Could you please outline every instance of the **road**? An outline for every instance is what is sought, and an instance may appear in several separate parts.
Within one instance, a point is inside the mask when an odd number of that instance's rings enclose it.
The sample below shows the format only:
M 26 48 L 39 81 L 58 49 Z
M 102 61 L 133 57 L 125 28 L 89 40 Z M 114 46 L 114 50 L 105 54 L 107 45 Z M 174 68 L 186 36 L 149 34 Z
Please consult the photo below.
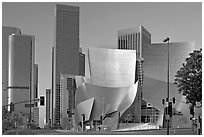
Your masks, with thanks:
M 6 132 L 7 135 L 40 135 L 166 135 L 166 129 L 152 130 L 146 130 L 122 132 L 108 132 L 100 131 L 102 132 L 97 131 L 87 132 L 77 132 L 73 131 L 59 130 L 46 130 L 40 129 L 42 130 L 17 130 L 19 131 L 14 130 Z M 191 129 L 170 129 L 170 135 L 196 135 L 196 133 L 193 133 Z

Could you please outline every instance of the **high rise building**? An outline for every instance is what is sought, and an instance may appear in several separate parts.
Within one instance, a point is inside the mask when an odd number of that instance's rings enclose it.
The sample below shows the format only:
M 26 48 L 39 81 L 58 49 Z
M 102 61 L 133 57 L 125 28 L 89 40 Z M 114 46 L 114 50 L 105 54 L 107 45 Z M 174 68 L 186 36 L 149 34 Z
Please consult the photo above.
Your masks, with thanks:
M 36 99 L 37 101 L 38 97 L 38 64 L 34 64 L 34 86 L 32 96 L 32 100 Z M 34 106 L 32 110 L 32 119 L 35 123 L 36 126 L 39 126 L 39 111 L 38 102 L 36 101 L 31 104 L 34 104 Z
M 78 75 L 80 74 L 79 65 L 79 17 L 79 7 L 72 6 L 66 5 L 61 5 L 57 4 L 56 6 L 55 13 L 55 38 L 54 53 L 53 80 L 53 85 L 54 91 L 53 89 L 54 94 L 53 101 L 55 102 L 53 105 L 54 113 L 55 119 L 54 117 L 54 121 L 58 126 L 60 123 L 60 73 L 74 75 Z
M 11 27 L 3 26 L 2 29 L 2 106 L 7 105 L 8 103 L 8 89 L 7 91 L 8 84 L 8 46 L 9 48 L 8 41 L 8 36 L 12 34 L 20 34 L 21 32 L 21 30 L 17 28 L 13 27 Z M 7 107 L 6 108 L 7 110 Z
M 75 76 L 67 74 L 60 74 L 60 120 L 61 126 L 65 129 L 71 129 L 73 125 L 73 121 L 72 116 L 67 114 L 67 112 L 68 110 L 70 114 L 74 112 L 75 106 L 75 95 L 76 89 Z
M 51 109 L 50 113 L 51 125 L 53 128 L 54 124 L 54 103 L 55 105 L 54 98 L 54 94 L 55 96 L 54 91 L 55 91 L 54 86 L 55 88 L 54 83 L 54 47 L 52 47 L 52 52 L 51 50 L 52 54 L 51 53 L 52 58 L 51 56 L 52 60 L 51 59 L 52 63 L 51 62 L 52 69 L 52 73 L 51 71 L 52 75 L 51 73 L 52 77 L 52 87 L 51 92 L 52 90 L 51 95 L 51 100 L 50 98 L 51 101 L 51 105 L 50 103 L 51 108 L 49 109 Z
M 148 31 L 142 26 L 140 26 L 138 30 L 138 28 L 132 28 L 118 31 L 118 49 L 123 49 L 136 50 L 136 64 L 137 66 L 135 72 L 136 70 L 135 77 L 135 81 L 139 80 L 139 83 L 137 95 L 133 104 L 125 113 L 132 116 L 134 120 L 132 121 L 137 122 L 141 122 L 141 113 L 142 97 L 143 79 L 143 59 L 144 61 L 143 52 L 143 47 L 146 45 L 151 45 L 151 33 Z
M 37 99 L 38 97 L 38 64 L 34 64 L 34 90 L 32 91 L 34 91 L 32 99 Z M 34 105 L 36 107 L 38 107 L 38 102 L 35 102 Z
M 17 112 L 21 112 L 26 114 L 30 113 L 30 117 L 31 115 L 31 109 L 25 107 L 25 103 L 26 104 L 34 103 L 30 101 L 32 98 L 32 94 L 34 90 L 34 71 L 35 51 L 35 45 L 34 36 L 28 35 L 21 35 L 13 34 L 9 36 L 9 51 L 8 64 L 9 62 L 8 69 L 8 88 L 9 98 L 8 103 L 18 103 L 16 104 L 15 105 L 15 111 Z
M 51 117 L 50 119 L 50 114 L 51 110 L 50 112 L 51 108 L 51 89 L 46 89 L 46 123 L 50 123 L 51 121 L 50 122 Z
M 39 107 L 34 107 L 33 110 L 33 120 L 36 126 L 39 127 Z

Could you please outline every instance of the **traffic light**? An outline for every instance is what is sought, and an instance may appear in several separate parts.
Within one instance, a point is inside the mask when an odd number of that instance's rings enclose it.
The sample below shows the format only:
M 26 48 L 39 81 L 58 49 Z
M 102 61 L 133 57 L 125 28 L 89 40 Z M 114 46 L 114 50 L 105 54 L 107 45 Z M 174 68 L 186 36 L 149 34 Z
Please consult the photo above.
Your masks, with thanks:
M 194 116 L 194 108 L 191 104 L 190 109 L 190 114 Z
M 164 106 L 165 102 L 165 99 L 162 99 L 162 103 Z
M 85 119 L 85 114 L 82 114 L 82 120 L 84 123 Z
M 174 98 L 173 96 L 172 100 L 175 105 L 176 100 L 175 96 Z
M 43 106 L 45 105 L 45 101 L 44 96 L 40 96 L 40 105 Z
M 10 105 L 10 112 L 13 112 L 15 108 L 14 104 L 11 102 Z
M 171 118 L 172 116 L 172 102 L 169 102 L 168 111 L 169 116 L 170 115 Z
M 70 114 L 70 110 L 68 108 L 67 110 L 67 114 Z

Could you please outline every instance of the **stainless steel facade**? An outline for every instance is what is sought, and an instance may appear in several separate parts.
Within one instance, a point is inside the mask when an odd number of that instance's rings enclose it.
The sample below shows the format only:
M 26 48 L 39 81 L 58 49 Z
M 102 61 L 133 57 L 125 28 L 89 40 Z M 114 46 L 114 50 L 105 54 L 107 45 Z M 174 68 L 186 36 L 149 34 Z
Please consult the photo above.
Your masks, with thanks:
M 89 48 L 88 51 L 89 64 L 90 74 L 91 79 L 93 84 L 96 85 L 104 86 L 119 87 L 123 87 L 129 85 L 133 85 L 134 83 L 135 78 L 136 56 L 136 52 L 133 50 L 125 50 L 111 49 L 93 48 Z
M 29 108 L 25 108 L 25 104 L 29 104 L 34 102 L 31 102 L 28 100 L 32 99 L 32 95 L 34 92 L 34 73 L 35 49 L 35 45 L 34 36 L 28 35 L 10 35 L 9 38 L 9 59 L 8 57 L 9 62 L 8 71 L 9 71 L 8 76 L 8 82 L 9 102 L 7 103 L 15 103 L 23 101 L 29 101 L 23 103 L 15 104 L 15 111 L 20 112 L 27 113 L 29 112 Z
M 162 98 L 166 98 L 167 92 L 166 84 L 167 80 L 167 46 L 169 45 L 162 43 L 153 43 L 155 44 L 151 44 L 151 46 L 146 46 L 145 45 L 143 54 L 144 56 L 144 79 L 143 96 L 145 100 L 152 104 L 160 110 L 164 107 L 163 106 L 160 101 L 159 103 L 157 100 L 162 100 Z M 170 66 L 169 64 L 170 70 L 170 95 L 171 97 L 178 96 L 178 90 L 175 84 L 173 84 L 174 82 L 175 76 L 177 71 L 182 67 L 182 63 L 184 63 L 186 58 L 188 57 L 190 52 L 194 50 L 195 43 L 193 42 L 180 42 L 176 43 L 169 43 L 170 61 Z
M 77 111 L 76 116 L 77 114 L 76 120 L 78 124 L 81 120 L 82 114 L 85 114 L 85 122 L 91 122 L 95 121 L 100 120 L 101 116 L 103 117 L 102 123 L 108 126 L 109 129 L 116 129 L 118 122 L 118 116 L 123 114 L 133 103 L 137 94 L 138 82 L 135 83 L 136 55 L 136 50 L 129 50 L 107 49 L 89 48 L 88 56 L 90 72 L 90 78 L 79 77 L 75 77 L 77 90 L 76 95 L 76 107 Z
M 60 122 L 60 73 L 74 75 L 78 75 L 80 74 L 79 65 L 79 35 L 79 7 L 72 6 L 66 5 L 61 5 L 57 4 L 56 6 L 55 13 L 55 36 L 54 57 L 54 73 L 53 77 L 54 87 L 54 91 L 53 89 L 54 95 L 53 99 L 54 103 L 53 106 L 55 119 L 54 117 L 54 123 L 58 124 L 59 126 Z
M 2 106 L 7 105 L 8 103 L 8 92 L 7 88 L 8 86 L 8 46 L 9 48 L 8 41 L 9 41 L 8 36 L 12 34 L 20 34 L 21 32 L 21 30 L 17 28 L 13 27 L 11 27 L 3 26 L 2 29 Z M 6 108 L 7 110 L 7 107 Z
M 167 96 L 167 47 L 168 45 L 163 43 L 155 43 L 148 46 L 144 46 L 143 54 L 144 56 L 144 76 L 143 97 L 146 101 L 150 103 L 161 112 L 160 116 L 158 119 L 157 123 L 162 126 L 163 120 L 163 110 L 164 106 L 162 105 L 161 100 L 166 98 Z M 190 112 L 186 112 L 188 109 L 188 107 L 183 107 L 187 105 L 183 104 L 183 106 L 182 111 L 180 110 L 181 106 L 177 109 L 178 104 L 182 104 L 179 100 L 183 97 L 179 93 L 178 89 L 174 83 L 175 76 L 177 71 L 182 67 L 182 63 L 184 63 L 186 58 L 188 57 L 190 52 L 194 51 L 195 43 L 193 42 L 178 42 L 176 43 L 169 43 L 169 51 L 170 55 L 169 57 L 170 61 L 169 67 L 170 71 L 170 98 L 175 97 L 176 97 L 177 101 L 175 106 L 173 105 L 177 110 L 182 112 L 184 115 L 188 114 Z

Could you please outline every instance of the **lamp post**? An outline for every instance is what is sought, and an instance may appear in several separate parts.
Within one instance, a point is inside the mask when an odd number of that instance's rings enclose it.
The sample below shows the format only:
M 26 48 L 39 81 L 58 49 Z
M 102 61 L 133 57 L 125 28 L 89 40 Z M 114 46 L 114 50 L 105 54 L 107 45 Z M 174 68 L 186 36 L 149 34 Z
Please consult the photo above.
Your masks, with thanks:
M 167 58 L 168 62 L 167 63 L 167 111 L 169 107 L 169 95 L 170 97 L 169 93 L 170 95 L 169 90 L 169 42 L 170 38 L 167 37 L 167 38 L 162 41 L 164 42 L 168 42 L 167 49 L 168 50 L 167 53 L 168 51 Z M 167 135 L 169 135 L 169 129 L 170 117 L 169 113 L 167 113 Z
M 81 123 L 82 127 L 82 133 L 83 131 L 83 115 L 85 114 L 82 114 L 82 119 Z

